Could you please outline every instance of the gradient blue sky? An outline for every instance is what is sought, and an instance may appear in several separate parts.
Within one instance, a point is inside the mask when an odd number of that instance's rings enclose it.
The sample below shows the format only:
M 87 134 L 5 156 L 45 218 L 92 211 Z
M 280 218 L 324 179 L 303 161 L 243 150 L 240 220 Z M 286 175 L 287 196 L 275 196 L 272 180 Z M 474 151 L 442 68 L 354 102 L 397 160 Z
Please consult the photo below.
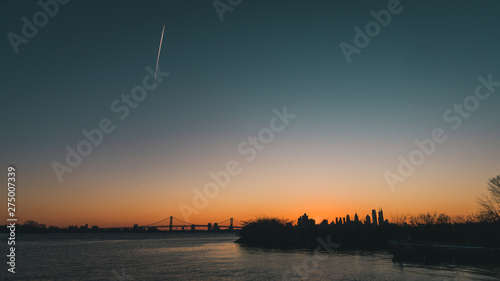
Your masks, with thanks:
M 355 25 L 363 28 L 372 18 L 369 11 L 385 9 L 388 1 L 244 1 L 220 21 L 211 1 L 73 1 L 60 7 L 59 13 L 15 54 L 7 38 L 9 31 L 21 35 L 22 17 L 31 18 L 40 8 L 35 1 L 1 1 L 2 37 L 1 46 L 2 88 L 1 119 L 2 129 L 0 155 L 4 169 L 12 163 L 18 168 L 18 214 L 21 219 L 34 219 L 42 223 L 61 225 L 86 223 L 104 225 L 147 223 L 172 215 L 180 218 L 178 203 L 191 203 L 193 187 L 201 189 L 210 180 L 208 172 L 222 170 L 229 159 L 242 160 L 243 172 L 192 221 L 218 221 L 231 216 L 244 220 L 260 214 L 295 218 L 307 211 L 315 218 L 342 216 L 356 212 L 362 217 L 374 208 L 383 207 L 388 214 L 436 211 L 454 214 L 474 212 L 477 208 L 476 196 L 486 191 L 486 181 L 500 172 L 499 89 L 455 131 L 442 118 L 443 112 L 473 93 L 480 75 L 500 82 L 500 40 L 498 36 L 500 1 L 400 1 L 403 9 L 348 65 L 339 47 L 342 40 L 352 45 Z M 165 35 L 160 59 L 161 69 L 172 74 L 122 122 L 110 109 L 111 102 L 141 83 L 148 65 L 154 68 L 161 31 L 165 24 Z M 406 157 L 415 147 L 414 140 L 428 138 L 435 127 L 443 128 L 449 137 L 415 172 L 415 178 L 397 186 L 392 193 L 384 177 L 386 171 L 396 171 L 400 154 Z M 52 161 L 64 162 L 66 145 L 74 147 L 83 137 L 81 130 L 96 128 L 103 117 L 112 119 L 117 128 L 71 173 L 65 174 L 62 182 L 58 181 L 51 166 Z M 297 116 L 250 164 L 237 151 L 238 144 L 265 127 L 273 116 L 272 109 L 284 107 Z

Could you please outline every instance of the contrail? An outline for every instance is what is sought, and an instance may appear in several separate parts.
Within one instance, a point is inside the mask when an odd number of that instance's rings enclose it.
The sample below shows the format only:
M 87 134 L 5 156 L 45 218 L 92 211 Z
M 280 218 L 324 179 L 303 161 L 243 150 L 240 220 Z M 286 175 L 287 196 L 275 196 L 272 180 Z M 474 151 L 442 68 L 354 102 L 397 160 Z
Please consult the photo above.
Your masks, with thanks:
M 160 42 L 158 54 L 157 59 L 155 73 L 154 80 L 154 82 L 155 84 L 157 71 L 159 60 L 162 44 L 163 37 L 164 33 L 165 25 L 163 25 L 163 28 Z

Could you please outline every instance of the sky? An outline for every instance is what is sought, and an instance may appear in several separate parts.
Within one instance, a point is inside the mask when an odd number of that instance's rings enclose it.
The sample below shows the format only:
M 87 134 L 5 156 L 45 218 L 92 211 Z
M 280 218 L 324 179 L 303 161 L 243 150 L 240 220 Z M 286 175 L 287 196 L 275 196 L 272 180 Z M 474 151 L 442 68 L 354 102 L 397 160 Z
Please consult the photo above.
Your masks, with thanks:
M 386 218 L 399 214 L 430 212 L 464 215 L 478 211 L 477 196 L 486 192 L 488 179 L 500 174 L 500 85 L 498 18 L 500 1 L 224 1 L 47 1 L 52 15 L 43 17 L 44 10 L 36 1 L 1 1 L 1 24 L 2 100 L 0 104 L 2 182 L 7 183 L 7 166 L 16 167 L 16 218 L 57 226 L 77 225 L 126 226 L 148 224 L 170 216 L 198 224 L 222 221 L 231 217 L 242 222 L 262 215 L 296 219 L 305 212 L 315 220 L 332 219 L 357 212 L 362 219 L 374 209 L 383 208 Z M 156 87 L 140 97 L 140 101 L 127 103 L 122 96 L 140 92 L 144 79 L 151 85 L 151 70 L 155 68 L 163 24 L 165 28 Z M 102 139 L 90 147 L 80 145 L 85 154 L 74 168 L 67 165 L 68 147 L 76 152 L 78 143 L 91 143 L 82 131 L 102 130 Z M 226 174 L 231 163 L 228 185 L 215 184 L 210 172 Z M 23 19 L 40 24 L 36 33 L 25 26 Z M 427 140 L 427 154 L 414 142 Z M 0 200 L 6 202 L 7 192 L 3 189 Z M 379 15 L 383 25 L 376 23 L 373 14 Z M 257 146 L 250 144 L 249 138 L 257 137 Z M 409 164 L 399 172 L 402 160 Z M 284 109 L 290 118 L 281 120 Z

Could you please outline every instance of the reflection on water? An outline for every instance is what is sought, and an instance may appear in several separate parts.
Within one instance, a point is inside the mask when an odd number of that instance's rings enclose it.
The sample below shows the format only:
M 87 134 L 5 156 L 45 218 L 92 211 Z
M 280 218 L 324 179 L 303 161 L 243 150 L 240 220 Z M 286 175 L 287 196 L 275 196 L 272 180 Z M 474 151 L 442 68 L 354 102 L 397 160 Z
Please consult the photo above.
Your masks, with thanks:
M 146 255 L 153 252 L 156 254 L 182 254 L 191 253 L 197 255 L 198 257 L 202 256 L 206 258 L 237 258 L 241 256 L 240 247 L 235 243 L 229 242 L 231 243 L 209 243 L 199 246 L 164 247 L 162 248 L 157 247 L 148 249 L 139 249 L 138 251 Z
M 247 247 L 234 243 L 237 237 L 233 234 L 207 234 L 203 233 L 183 234 L 68 234 L 20 235 L 17 247 L 16 274 L 7 275 L 8 280 L 198 280 L 283 280 L 284 273 L 293 280 L 321 280 L 497 280 L 500 276 L 499 266 L 429 265 L 393 262 L 392 256 L 385 252 L 362 252 L 358 251 L 316 254 L 303 250 L 285 251 Z M 3 242 L 2 251 L 6 252 L 6 246 Z

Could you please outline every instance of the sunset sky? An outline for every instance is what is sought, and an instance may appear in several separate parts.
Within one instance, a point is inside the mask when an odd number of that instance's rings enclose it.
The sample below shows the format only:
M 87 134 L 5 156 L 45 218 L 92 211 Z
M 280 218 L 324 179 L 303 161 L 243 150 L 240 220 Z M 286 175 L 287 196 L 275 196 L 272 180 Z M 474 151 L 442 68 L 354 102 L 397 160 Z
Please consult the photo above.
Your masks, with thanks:
M 391 21 L 348 63 L 339 45 L 342 41 L 354 46 L 355 26 L 365 31 L 365 25 L 375 19 L 369 12 L 387 9 L 388 1 L 245 1 L 224 13 L 221 21 L 212 1 L 72 1 L 59 7 L 59 11 L 25 44 L 19 44 L 17 55 L 7 35 L 11 32 L 22 36 L 23 16 L 32 22 L 34 13 L 44 10 L 34 1 L 9 1 L 0 3 L 2 40 L 1 139 L 2 182 L 6 183 L 7 167 L 12 164 L 17 170 L 16 208 L 18 219 L 59 226 L 75 225 L 126 226 L 147 224 L 171 216 L 184 219 L 179 204 L 193 207 L 194 188 L 203 192 L 205 185 L 214 181 L 208 173 L 223 171 L 229 161 L 236 161 L 241 169 L 216 196 L 189 218 L 193 223 L 219 222 L 231 217 L 241 221 L 264 215 L 295 219 L 304 213 L 317 220 L 357 213 L 362 219 L 373 209 L 383 208 L 386 218 L 402 213 L 445 212 L 451 215 L 468 214 L 477 210 L 477 196 L 486 192 L 488 179 L 500 174 L 500 86 L 496 86 L 460 126 L 442 116 L 456 104 L 460 105 L 482 85 L 481 94 L 489 92 L 477 76 L 500 83 L 499 1 L 400 1 L 400 13 L 391 15 Z M 163 24 L 165 28 L 159 71 L 171 73 L 124 117 L 112 109 L 112 103 L 143 83 L 147 67 L 154 69 Z M 404 182 L 399 182 L 391 189 L 385 177 L 386 171 L 398 175 L 399 155 L 406 159 L 418 148 L 414 140 L 431 139 L 434 128 L 441 128 L 447 137 Z M 115 130 L 104 134 L 101 142 L 59 181 L 53 166 L 54 161 L 66 165 L 67 146 L 76 149 L 78 143 L 86 139 L 82 131 L 96 129 L 103 118 L 110 119 Z M 294 118 L 248 162 L 249 154 L 240 153 L 238 147 L 251 136 L 257 136 L 284 107 Z M 4 187 L 0 200 L 6 202 L 7 193 Z M 4 210 L 1 219 L 8 218 Z

